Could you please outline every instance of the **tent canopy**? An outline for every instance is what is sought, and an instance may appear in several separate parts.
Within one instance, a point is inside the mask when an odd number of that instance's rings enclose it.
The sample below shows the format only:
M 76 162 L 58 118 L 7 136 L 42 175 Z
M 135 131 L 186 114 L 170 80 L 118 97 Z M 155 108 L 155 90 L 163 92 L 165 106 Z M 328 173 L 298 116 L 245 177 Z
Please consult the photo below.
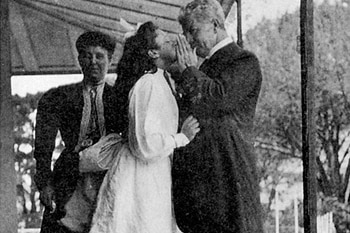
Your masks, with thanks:
M 40 74 L 54 74 L 77 73 L 81 72 L 76 57 L 75 42 L 79 35 L 87 30 L 98 30 L 114 36 L 117 40 L 117 47 L 112 62 L 112 71 L 114 69 L 122 51 L 123 38 L 126 30 L 120 23 L 121 17 L 134 26 L 140 23 L 152 20 L 162 29 L 170 33 L 181 33 L 181 28 L 177 21 L 177 17 L 181 6 L 187 4 L 191 0 L 78 0 L 9 0 L 9 14 L 11 34 L 11 66 L 13 75 Z M 220 0 L 227 16 L 235 0 Z

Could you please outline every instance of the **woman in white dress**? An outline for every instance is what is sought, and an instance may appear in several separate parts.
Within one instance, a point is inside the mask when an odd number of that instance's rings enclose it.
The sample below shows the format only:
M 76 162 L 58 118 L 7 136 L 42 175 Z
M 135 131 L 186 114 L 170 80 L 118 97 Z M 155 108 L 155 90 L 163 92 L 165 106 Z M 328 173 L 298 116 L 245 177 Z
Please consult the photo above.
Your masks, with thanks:
M 140 26 L 135 35 L 127 39 L 125 43 L 123 55 L 118 65 L 117 71 L 118 77 L 115 87 L 118 94 L 118 108 L 120 130 L 123 137 L 126 141 L 115 156 L 113 164 L 107 173 L 99 192 L 97 206 L 90 233 L 173 233 L 177 229 L 172 209 L 171 178 L 171 156 L 175 148 L 184 146 L 191 141 L 199 130 L 199 126 L 197 120 L 190 116 L 186 119 L 178 134 L 178 109 L 174 93 L 174 86 L 166 70 L 176 60 L 175 43 L 170 37 L 151 22 L 147 22 Z

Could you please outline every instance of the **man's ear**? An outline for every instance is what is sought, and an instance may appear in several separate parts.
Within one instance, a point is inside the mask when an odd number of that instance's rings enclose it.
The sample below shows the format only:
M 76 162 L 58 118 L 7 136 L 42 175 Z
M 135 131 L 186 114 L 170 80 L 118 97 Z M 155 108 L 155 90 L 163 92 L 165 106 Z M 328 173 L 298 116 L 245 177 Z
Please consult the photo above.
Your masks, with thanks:
M 159 58 L 160 55 L 159 54 L 158 50 L 154 49 L 150 49 L 149 51 L 148 49 L 148 56 L 154 59 Z

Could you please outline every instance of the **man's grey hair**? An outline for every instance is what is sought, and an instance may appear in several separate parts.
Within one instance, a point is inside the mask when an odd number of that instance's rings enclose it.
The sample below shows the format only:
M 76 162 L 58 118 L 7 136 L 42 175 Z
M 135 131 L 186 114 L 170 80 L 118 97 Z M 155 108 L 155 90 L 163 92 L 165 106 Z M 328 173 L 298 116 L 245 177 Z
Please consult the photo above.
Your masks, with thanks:
M 181 8 L 178 20 L 184 30 L 185 31 L 189 30 L 194 20 L 204 23 L 211 22 L 215 20 L 220 28 L 225 28 L 225 17 L 223 9 L 219 2 L 215 0 L 194 0 L 185 6 Z

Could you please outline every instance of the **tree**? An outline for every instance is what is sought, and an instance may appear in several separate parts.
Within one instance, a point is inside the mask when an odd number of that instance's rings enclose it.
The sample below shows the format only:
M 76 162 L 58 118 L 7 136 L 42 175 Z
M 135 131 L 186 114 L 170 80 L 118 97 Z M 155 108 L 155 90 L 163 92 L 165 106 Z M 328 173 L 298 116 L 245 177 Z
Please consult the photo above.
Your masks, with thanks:
M 350 30 L 350 7 L 348 1 L 343 1 L 332 4 L 326 1 L 320 5 L 315 7 L 314 17 L 315 37 L 315 58 L 316 100 L 315 106 L 317 131 L 317 152 L 318 180 L 319 192 L 330 198 L 335 197 L 339 203 L 348 203 L 350 190 L 349 184 L 350 172 L 349 139 L 350 131 L 349 127 L 350 113 L 348 98 L 350 92 L 349 88 L 350 60 L 349 52 Z M 301 159 L 301 119 L 300 96 L 300 60 L 298 40 L 299 30 L 299 16 L 296 12 L 292 14 L 286 14 L 280 19 L 276 21 L 264 20 L 253 29 L 247 32 L 245 40 L 246 47 L 256 53 L 260 60 L 264 79 L 260 100 L 257 112 L 257 135 L 256 146 L 262 166 L 270 162 L 271 167 L 262 167 L 262 171 L 273 171 L 272 176 L 276 176 L 277 167 L 282 160 Z M 339 211 L 335 215 L 336 220 L 341 219 Z M 265 173 L 265 177 L 271 176 Z M 284 176 L 279 173 L 277 175 Z
M 33 156 L 34 134 L 35 114 L 38 101 L 41 96 L 41 93 L 34 95 L 28 95 L 23 98 L 17 95 L 13 96 L 12 100 L 14 112 L 14 134 L 15 162 L 15 166 L 17 173 L 17 193 L 19 222 L 22 227 L 40 227 L 41 215 L 42 207 L 38 203 L 38 199 L 37 190 L 33 182 L 33 178 L 35 171 L 35 162 Z
M 263 75 L 263 84 L 257 110 L 256 123 L 256 145 L 261 171 L 261 178 L 266 190 L 270 193 L 269 202 L 265 208 L 268 212 L 275 197 L 276 189 L 277 185 L 283 180 L 287 180 L 289 175 L 284 170 L 286 163 L 300 163 L 301 139 L 301 127 L 300 108 L 299 104 L 300 100 L 299 78 L 300 74 L 300 58 L 297 49 L 297 34 L 299 29 L 297 16 L 287 14 L 277 21 L 273 21 L 265 19 L 261 22 L 252 30 L 247 32 L 245 42 L 246 47 L 255 53 L 259 58 Z M 295 174 L 293 179 L 301 181 L 301 175 Z M 292 184 L 293 180 L 288 181 Z

